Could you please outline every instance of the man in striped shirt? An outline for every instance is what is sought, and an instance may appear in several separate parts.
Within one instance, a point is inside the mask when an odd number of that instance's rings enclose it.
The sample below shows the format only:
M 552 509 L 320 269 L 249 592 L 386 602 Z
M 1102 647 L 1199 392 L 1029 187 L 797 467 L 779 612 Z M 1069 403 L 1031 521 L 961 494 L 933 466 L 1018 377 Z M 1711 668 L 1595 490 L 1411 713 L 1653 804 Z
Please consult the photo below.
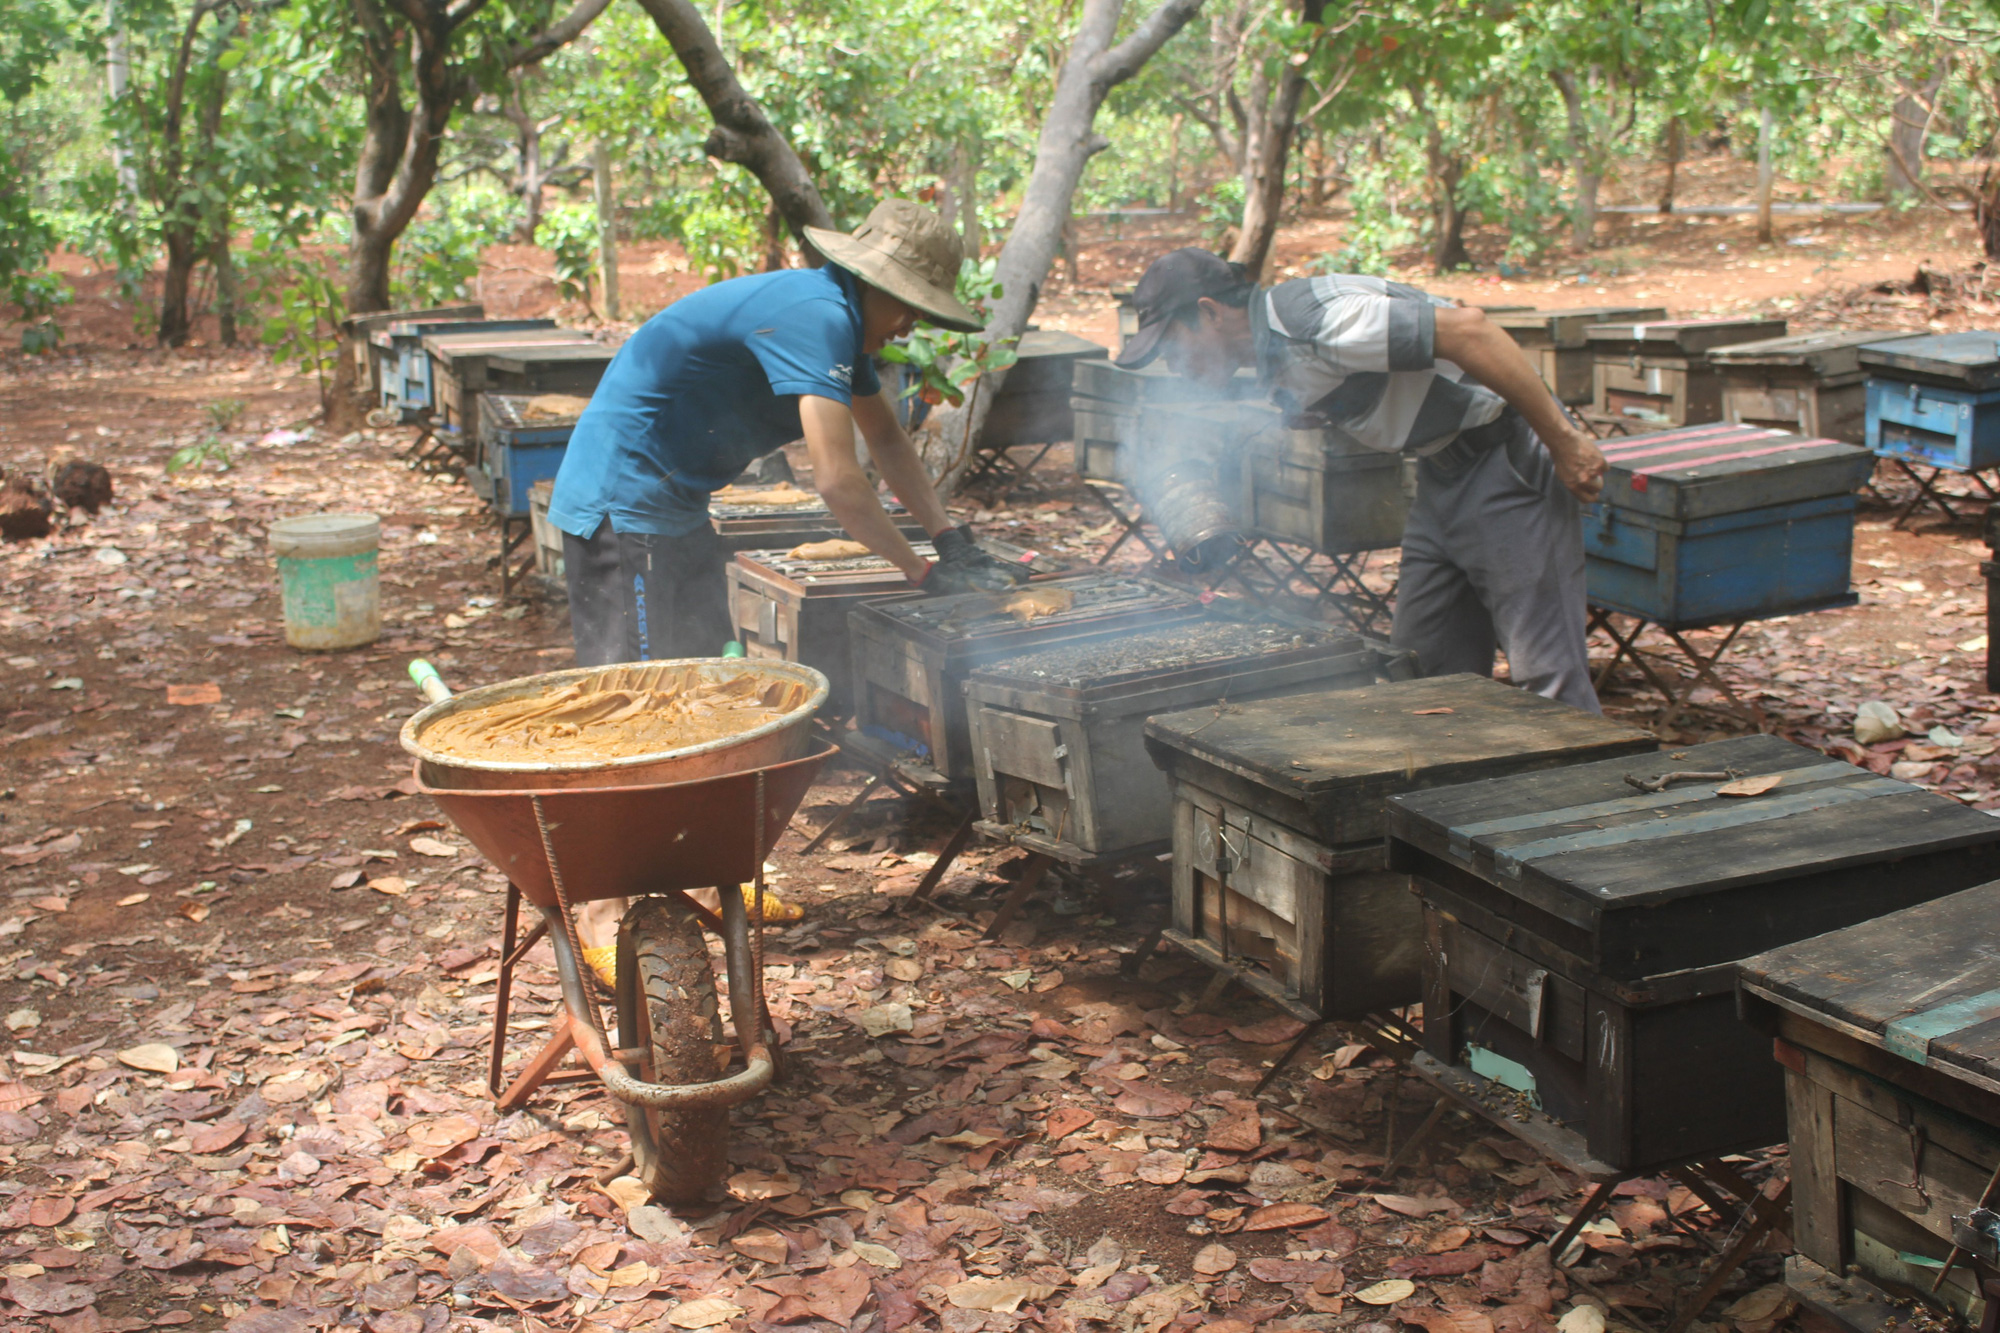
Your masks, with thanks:
M 1194 247 L 1155 260 L 1133 293 L 1140 326 L 1116 361 L 1135 370 L 1163 354 L 1175 374 L 1221 387 L 1238 368 L 1252 365 L 1277 404 L 1293 416 L 1332 426 L 1367 448 L 1420 458 L 1419 487 L 1405 529 L 1392 642 L 1416 653 L 1423 674 L 1493 673 L 1496 648 L 1504 651 L 1515 683 L 1592 712 L 1600 711 L 1588 668 L 1583 548 L 1578 501 L 1593 502 L 1601 491 L 1606 461 L 1591 438 L 1571 424 L 1513 340 L 1475 308 L 1462 308 L 1413 287 L 1366 275 L 1327 275 L 1258 288 L 1238 267 Z

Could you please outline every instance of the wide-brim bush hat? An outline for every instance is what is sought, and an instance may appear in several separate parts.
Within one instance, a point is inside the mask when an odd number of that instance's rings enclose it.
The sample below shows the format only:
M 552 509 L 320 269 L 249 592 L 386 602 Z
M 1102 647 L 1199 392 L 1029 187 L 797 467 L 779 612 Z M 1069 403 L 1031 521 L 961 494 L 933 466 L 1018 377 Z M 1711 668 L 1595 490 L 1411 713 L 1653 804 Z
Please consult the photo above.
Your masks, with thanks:
M 807 226 L 805 237 L 833 263 L 918 310 L 931 323 L 958 332 L 978 332 L 985 327 L 979 315 L 958 299 L 955 289 L 964 251 L 959 237 L 937 213 L 913 200 L 891 199 L 879 203 L 852 234 Z

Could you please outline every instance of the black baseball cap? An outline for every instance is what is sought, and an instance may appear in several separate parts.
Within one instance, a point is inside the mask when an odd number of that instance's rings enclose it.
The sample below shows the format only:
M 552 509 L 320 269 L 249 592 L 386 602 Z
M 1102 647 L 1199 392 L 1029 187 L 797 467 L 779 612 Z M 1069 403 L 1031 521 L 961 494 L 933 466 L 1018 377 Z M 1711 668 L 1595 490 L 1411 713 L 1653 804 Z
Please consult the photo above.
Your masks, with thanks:
M 1243 268 L 1199 247 L 1185 247 L 1172 251 L 1149 264 L 1129 303 L 1139 314 L 1139 328 L 1113 362 L 1123 369 L 1141 369 L 1160 355 L 1160 341 L 1177 316 L 1186 312 L 1204 297 L 1217 298 L 1241 291 L 1247 280 Z

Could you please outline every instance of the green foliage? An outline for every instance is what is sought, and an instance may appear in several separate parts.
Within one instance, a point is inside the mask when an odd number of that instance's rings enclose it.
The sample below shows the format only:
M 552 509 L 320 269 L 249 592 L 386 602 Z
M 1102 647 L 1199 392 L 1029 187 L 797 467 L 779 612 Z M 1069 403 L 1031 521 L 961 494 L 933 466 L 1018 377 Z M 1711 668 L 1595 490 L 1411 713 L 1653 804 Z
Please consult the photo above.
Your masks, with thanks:
M 431 204 L 405 231 L 397 246 L 392 274 L 392 300 L 400 307 L 417 308 L 464 300 L 471 294 L 485 248 L 504 239 L 511 228 L 508 210 L 496 191 L 475 189 L 437 193 Z
M 933 405 L 946 401 L 956 407 L 964 402 L 967 387 L 984 374 L 1013 365 L 1018 358 L 1014 339 L 990 340 L 982 334 L 956 333 L 923 325 L 901 342 L 886 346 L 879 355 L 885 360 L 909 366 L 917 373 L 904 390 L 904 397 L 916 396 Z M 1001 284 L 995 279 L 996 259 L 967 260 L 962 264 L 956 287 L 960 299 L 982 313 L 1004 293 Z
M 198 468 L 204 465 L 212 465 L 218 470 L 227 470 L 233 466 L 234 452 L 231 446 L 217 436 L 212 435 L 200 441 L 177 449 L 168 457 L 165 467 L 169 476 L 191 467 Z
M 316 377 L 324 400 L 336 359 L 342 354 L 340 324 L 346 313 L 343 290 L 329 272 L 324 254 L 298 249 L 262 236 L 256 238 L 244 264 L 246 288 L 256 306 L 265 312 L 259 336 L 276 361 Z
M 559 291 L 565 299 L 589 301 L 598 268 L 599 232 L 594 206 L 564 201 L 545 212 L 536 233 L 536 242 L 551 252 Z
M 204 405 L 203 414 L 215 431 L 225 433 L 232 430 L 247 409 L 247 404 L 242 399 L 226 398 L 212 401 Z

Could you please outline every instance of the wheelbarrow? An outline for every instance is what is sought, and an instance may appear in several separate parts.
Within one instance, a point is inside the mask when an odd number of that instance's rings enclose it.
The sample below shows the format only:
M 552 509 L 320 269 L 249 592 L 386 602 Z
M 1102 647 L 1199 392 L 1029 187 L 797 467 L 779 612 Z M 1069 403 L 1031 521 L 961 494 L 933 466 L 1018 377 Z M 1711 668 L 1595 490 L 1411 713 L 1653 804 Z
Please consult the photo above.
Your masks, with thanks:
M 810 718 L 827 693 L 823 675 L 792 663 L 698 659 L 704 673 L 753 671 L 802 678 L 817 686 L 805 706 L 740 738 L 737 748 L 705 746 L 685 764 L 698 774 L 675 782 L 674 751 L 611 770 L 612 785 L 577 785 L 606 775 L 569 765 L 521 764 L 503 781 L 492 765 L 470 777 L 422 744 L 423 729 L 448 712 L 570 681 L 579 673 L 559 672 L 454 695 L 426 662 L 411 663 L 411 675 L 433 702 L 406 722 L 401 739 L 414 755 L 419 787 L 509 881 L 487 1077 L 500 1110 L 518 1109 L 545 1083 L 599 1079 L 624 1108 L 635 1174 L 662 1203 L 697 1204 L 717 1199 L 727 1167 L 728 1109 L 764 1091 L 780 1070 L 777 1040 L 763 998 L 761 933 L 739 886 L 751 883 L 755 918 L 763 922 L 764 861 L 835 747 L 811 737 Z M 564 1003 L 541 1050 L 509 1080 L 504 1052 L 515 966 L 545 937 L 555 956 Z M 632 900 L 617 929 L 614 1046 L 604 1029 L 599 981 L 583 964 L 574 908 L 609 897 Z M 718 1053 L 726 1048 L 704 926 L 721 937 L 740 1068 L 729 1073 Z M 686 895 L 694 888 L 718 889 L 719 915 Z M 524 897 L 541 918 L 523 935 L 521 903 Z M 573 1051 L 589 1068 L 559 1069 Z

